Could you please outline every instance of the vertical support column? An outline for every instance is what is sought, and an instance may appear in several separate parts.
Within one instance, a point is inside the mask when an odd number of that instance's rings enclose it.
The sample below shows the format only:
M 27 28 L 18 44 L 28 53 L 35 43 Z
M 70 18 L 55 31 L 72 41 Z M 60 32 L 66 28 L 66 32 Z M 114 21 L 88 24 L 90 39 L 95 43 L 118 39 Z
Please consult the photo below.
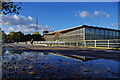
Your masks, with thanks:
M 95 35 L 94 39 L 96 40 L 97 38 L 96 34 L 97 36 L 96 32 L 96 28 L 95 30 L 95 32 L 94 37 Z
M 108 41 L 108 49 L 109 47 L 109 39 Z
M 76 40 L 76 46 L 78 46 L 78 42 Z
M 70 47 L 71 45 L 71 40 L 70 42 Z
M 84 40 L 84 45 L 86 48 L 86 40 Z
M 65 43 L 64 41 L 64 45 L 65 47 Z
M 96 46 L 96 39 L 95 41 L 95 48 Z

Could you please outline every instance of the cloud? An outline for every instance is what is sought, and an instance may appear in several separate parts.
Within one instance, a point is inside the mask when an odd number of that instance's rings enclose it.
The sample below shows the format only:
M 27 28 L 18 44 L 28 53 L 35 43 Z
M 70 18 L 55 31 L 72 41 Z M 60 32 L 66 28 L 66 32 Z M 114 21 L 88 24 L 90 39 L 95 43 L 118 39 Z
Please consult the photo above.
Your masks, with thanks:
M 116 23 L 112 23 L 111 26 L 114 27 L 116 26 Z
M 17 30 L 15 31 L 20 31 L 24 33 L 33 33 L 34 32 L 33 29 L 30 29 L 28 28 L 24 25 L 17 25 Z
M 20 25 L 12 26 L 6 25 L 1 29 L 8 33 L 12 31 L 18 32 L 19 31 L 23 32 L 24 33 L 30 33 L 30 34 L 35 32 L 36 26 L 36 24 L 32 24 L 28 25 Z M 56 31 L 52 29 L 47 25 L 45 26 L 38 25 L 38 31 L 41 31 L 42 32 L 46 30 L 50 32 Z
M 12 31 L 22 31 L 24 33 L 31 33 L 35 32 L 36 26 L 36 24 L 34 24 L 34 19 L 30 16 L 26 17 L 21 15 L 11 15 L 13 16 L 7 15 L 2 15 L 2 24 L 7 27 L 7 28 L 3 30 L 9 32 Z M 54 30 L 48 27 L 50 26 L 44 26 L 44 27 L 40 25 L 38 25 L 38 31 L 44 31 L 45 30 L 52 31 Z
M 77 16 L 77 13 L 75 13 L 75 16 Z
M 33 18 L 30 16 L 28 16 L 28 18 L 24 16 L 20 15 L 11 15 L 13 16 L 6 15 L 2 15 L 2 24 L 5 25 L 28 25 L 34 22 Z
M 104 17 L 104 16 L 108 18 L 110 17 L 110 14 L 107 13 L 102 11 L 96 11 L 95 10 L 94 15 L 102 17 Z
M 81 11 L 83 12 L 79 12 L 79 16 L 82 18 L 88 17 L 89 15 L 90 14 L 86 11 Z
M 3 31 L 4 30 L 8 32 L 15 31 L 16 32 L 20 31 L 24 33 L 34 33 L 36 28 L 36 24 L 32 24 L 28 25 L 16 25 L 16 28 L 15 26 L 13 27 L 10 26 L 4 27 Z M 56 30 L 51 29 L 48 25 L 44 26 L 44 27 L 40 25 L 38 25 L 38 31 L 41 31 L 42 32 L 46 30 L 52 32 Z
M 13 29 L 10 25 L 8 29 L 10 31 L 14 31 L 14 27 Z
M 33 21 L 33 18 L 30 16 L 28 16 L 28 19 L 32 21 Z
M 17 19 L 17 20 L 21 19 L 16 15 L 15 14 L 13 18 Z
M 38 30 L 43 31 L 55 31 L 48 26 L 48 25 L 44 27 L 40 25 L 37 26 L 38 28 Z M 36 24 L 32 24 L 28 26 L 25 26 L 30 29 L 34 29 L 35 31 L 36 28 Z
M 102 11 L 94 11 L 94 13 L 91 13 L 87 11 L 77 11 L 79 12 L 75 13 L 75 16 L 79 16 L 79 17 L 84 18 L 91 17 L 89 18 L 97 17 L 101 17 L 99 18 L 104 17 L 109 18 L 110 16 L 111 15 L 107 13 Z

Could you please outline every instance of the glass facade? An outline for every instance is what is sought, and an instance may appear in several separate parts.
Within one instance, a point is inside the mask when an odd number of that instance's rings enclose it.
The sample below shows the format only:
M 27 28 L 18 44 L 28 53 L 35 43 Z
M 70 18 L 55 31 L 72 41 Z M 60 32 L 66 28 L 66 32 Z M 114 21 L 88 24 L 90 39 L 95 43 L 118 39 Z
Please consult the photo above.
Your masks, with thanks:
M 103 28 L 91 27 L 81 27 L 79 28 L 70 30 L 68 29 L 70 31 L 65 30 L 65 32 L 64 33 L 58 32 L 56 32 L 56 33 L 52 35 L 48 34 L 50 35 L 45 35 L 46 42 L 47 41 L 73 41 L 88 40 L 102 40 L 107 39 L 105 40 L 110 39 L 120 39 L 120 31 L 119 30 L 115 30 Z
M 120 31 L 118 31 L 118 39 L 120 39 Z
M 62 37 L 62 41 L 75 41 L 84 40 L 84 35 L 85 33 L 84 32 L 85 28 L 81 28 L 76 30 L 70 31 L 68 32 L 63 34 Z
M 47 41 L 54 41 L 54 35 L 44 35 L 44 39 Z
M 113 35 L 113 31 L 109 30 L 109 39 L 110 39 L 114 38 L 112 37 Z
M 119 36 L 120 36 L 120 32 L 119 32 L 116 30 L 103 29 L 95 28 L 91 28 L 87 27 L 89 28 L 85 28 L 85 40 L 98 40 L 111 39 L 120 39 Z

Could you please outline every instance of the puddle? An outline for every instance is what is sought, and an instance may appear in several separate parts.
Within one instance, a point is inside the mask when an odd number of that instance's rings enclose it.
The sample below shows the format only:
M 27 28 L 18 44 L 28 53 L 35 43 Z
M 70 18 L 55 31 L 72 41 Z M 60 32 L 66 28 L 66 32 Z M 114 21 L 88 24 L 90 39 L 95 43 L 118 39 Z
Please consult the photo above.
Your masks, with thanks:
M 21 52 L 9 51 L 5 51 L 7 52 L 3 52 L 2 57 L 2 75 L 3 79 L 12 78 L 31 78 L 120 78 L 119 70 L 118 66 L 119 67 L 120 62 L 116 61 L 103 59 L 99 59 L 95 57 L 82 56 L 78 55 L 70 54 L 54 53 L 48 52 Z
M 118 50 L 105 50 L 103 51 L 110 52 L 119 53 L 120 51 Z

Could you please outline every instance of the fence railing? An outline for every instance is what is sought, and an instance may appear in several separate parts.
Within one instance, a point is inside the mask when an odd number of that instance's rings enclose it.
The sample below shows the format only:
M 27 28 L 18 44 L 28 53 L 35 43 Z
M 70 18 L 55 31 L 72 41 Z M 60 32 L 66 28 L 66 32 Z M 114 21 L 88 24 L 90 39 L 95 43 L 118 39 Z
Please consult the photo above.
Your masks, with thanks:
M 41 44 L 54 45 L 61 45 L 74 46 L 82 46 L 95 47 L 106 47 L 110 48 L 111 46 L 111 48 L 116 47 L 120 47 L 120 39 L 114 39 L 110 40 L 88 40 L 74 41 L 34 41 L 34 44 Z
M 114 48 L 119 47 L 120 47 L 120 39 L 112 39 L 110 40 L 87 40 L 73 41 L 33 41 L 33 44 L 36 44 L 41 45 L 39 44 L 43 45 L 42 44 L 51 46 L 54 45 L 59 45 L 72 46 L 82 46 L 95 47 L 103 47 L 112 48 L 116 47 Z M 26 42 L 20 42 L 20 44 L 24 44 Z M 30 44 L 30 41 L 28 41 L 27 44 Z

